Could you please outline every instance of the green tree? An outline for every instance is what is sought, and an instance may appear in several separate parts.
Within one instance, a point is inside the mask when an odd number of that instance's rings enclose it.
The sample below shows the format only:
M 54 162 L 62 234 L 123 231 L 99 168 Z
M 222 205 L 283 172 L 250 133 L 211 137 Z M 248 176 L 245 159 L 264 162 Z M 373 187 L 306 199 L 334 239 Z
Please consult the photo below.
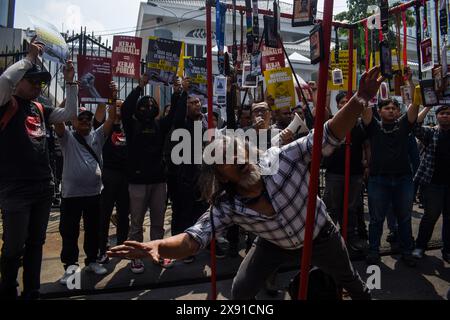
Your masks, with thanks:
M 333 17 L 337 21 L 347 21 L 350 23 L 355 23 L 371 15 L 367 13 L 367 8 L 371 5 L 379 5 L 379 0 L 347 0 L 348 11 L 341 12 Z M 397 29 L 399 25 L 402 32 L 401 23 L 402 25 L 401 13 L 389 16 L 389 31 L 386 36 L 392 48 L 398 48 L 397 37 L 398 34 Z M 364 38 L 364 27 L 360 24 L 354 33 L 354 39 L 355 47 L 358 48 L 358 57 L 359 65 L 365 65 L 365 48 L 364 41 L 360 41 Z M 378 48 L 379 30 L 374 30 L 373 32 L 369 32 L 369 39 L 374 38 L 373 45 L 371 40 L 369 40 L 369 51 L 372 52 Z M 415 25 L 415 17 L 413 9 L 411 9 L 406 11 L 407 22 L 407 26 L 411 27 Z M 347 36 L 349 31 L 341 29 L 339 34 L 342 36 Z M 344 43 L 340 46 L 343 48 L 348 48 L 348 43 Z M 391 7 L 397 6 L 401 2 L 396 2 Z M 400 46 L 404 43 L 401 41 Z

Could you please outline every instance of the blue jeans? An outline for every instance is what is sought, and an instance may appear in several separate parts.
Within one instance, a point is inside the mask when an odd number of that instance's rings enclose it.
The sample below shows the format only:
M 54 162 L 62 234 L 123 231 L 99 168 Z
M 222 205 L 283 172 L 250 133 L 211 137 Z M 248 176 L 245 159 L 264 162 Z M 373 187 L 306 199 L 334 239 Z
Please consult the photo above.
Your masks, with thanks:
M 391 206 L 398 222 L 398 230 L 400 242 L 400 247 L 403 254 L 410 254 L 414 246 L 412 235 L 411 216 L 413 205 L 413 198 L 414 186 L 412 178 L 409 174 L 405 176 L 378 176 L 370 177 L 368 189 L 369 193 L 369 206 L 370 218 L 369 235 L 370 253 L 379 253 L 380 242 L 382 237 L 385 217 Z
M 442 238 L 444 244 L 443 253 L 446 254 L 450 254 L 450 187 L 430 184 L 430 185 L 423 186 L 423 190 L 425 210 L 425 214 L 422 219 L 420 225 L 419 232 L 416 244 L 417 248 L 423 249 L 427 249 L 428 244 L 432 236 L 435 225 L 441 214 L 443 215 Z

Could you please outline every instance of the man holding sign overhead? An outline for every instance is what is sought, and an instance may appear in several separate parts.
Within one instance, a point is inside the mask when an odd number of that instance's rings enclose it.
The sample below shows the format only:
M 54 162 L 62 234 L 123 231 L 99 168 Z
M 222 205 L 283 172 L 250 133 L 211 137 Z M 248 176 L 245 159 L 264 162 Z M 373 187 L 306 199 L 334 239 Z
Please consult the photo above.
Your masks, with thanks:
M 0 291 L 1 298 L 17 299 L 17 277 L 21 259 L 23 258 L 24 274 L 24 291 L 22 295 L 25 299 L 37 299 L 39 295 L 42 254 L 54 189 L 51 173 L 46 135 L 46 128 L 50 125 L 68 121 L 76 116 L 78 87 L 74 82 L 74 69 L 71 61 L 67 62 L 64 72 L 67 99 L 65 109 L 54 109 L 36 102 L 43 88 L 49 84 L 52 76 L 35 64 L 44 50 L 44 45 L 32 40 L 27 57 L 8 68 L 0 77 L 0 150 L 0 207 L 2 211 L 4 244 L 2 248 L 0 267 L 1 278 Z

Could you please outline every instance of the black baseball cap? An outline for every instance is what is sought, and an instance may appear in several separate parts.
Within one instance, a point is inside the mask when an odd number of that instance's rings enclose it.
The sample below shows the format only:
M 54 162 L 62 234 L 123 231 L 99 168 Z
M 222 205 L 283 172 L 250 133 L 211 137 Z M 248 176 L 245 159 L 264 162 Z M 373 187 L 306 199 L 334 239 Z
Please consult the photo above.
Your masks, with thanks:
M 41 67 L 39 65 L 33 64 L 32 68 L 28 69 L 23 78 L 26 79 L 36 79 L 41 80 L 41 81 L 46 83 L 50 83 L 51 79 L 52 78 L 50 73 L 46 71 L 43 71 Z
M 94 113 L 93 113 L 87 109 L 83 107 L 82 106 L 79 110 L 78 118 L 83 115 L 87 115 L 91 118 L 95 117 L 94 116 Z

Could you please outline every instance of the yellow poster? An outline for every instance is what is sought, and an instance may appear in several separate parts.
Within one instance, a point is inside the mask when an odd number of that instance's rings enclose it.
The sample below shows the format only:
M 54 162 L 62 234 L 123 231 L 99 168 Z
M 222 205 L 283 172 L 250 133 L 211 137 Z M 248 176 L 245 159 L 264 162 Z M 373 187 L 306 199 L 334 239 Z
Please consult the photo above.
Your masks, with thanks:
M 336 63 L 335 51 L 332 51 L 331 54 L 330 66 L 328 80 L 328 90 L 344 91 L 348 90 L 349 66 L 349 50 L 340 50 L 339 53 L 339 63 Z M 334 85 L 332 79 L 332 71 L 337 68 L 341 69 L 343 73 L 343 80 L 344 80 L 342 85 Z M 357 82 L 357 50 L 354 50 L 353 55 L 353 90 L 356 90 Z
M 293 76 L 292 72 L 290 68 L 280 68 L 282 69 L 269 70 L 264 72 L 264 76 L 266 84 L 267 90 L 268 95 L 274 99 L 274 103 L 273 110 L 277 110 L 287 108 L 295 109 L 295 104 L 296 100 L 295 91 L 293 80 Z

